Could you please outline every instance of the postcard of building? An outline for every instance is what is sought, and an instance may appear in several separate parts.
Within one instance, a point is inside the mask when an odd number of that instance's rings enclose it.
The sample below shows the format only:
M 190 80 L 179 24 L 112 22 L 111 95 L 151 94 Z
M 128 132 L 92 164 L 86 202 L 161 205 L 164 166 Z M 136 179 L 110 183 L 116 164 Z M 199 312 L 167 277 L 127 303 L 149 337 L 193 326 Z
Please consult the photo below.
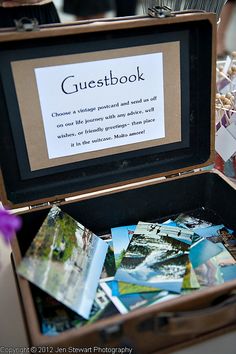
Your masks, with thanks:
M 162 236 L 161 229 L 167 227 L 157 224 L 152 224 L 139 222 L 137 227 L 130 243 L 115 276 L 115 280 L 138 285 L 153 287 L 175 292 L 180 292 L 181 290 L 183 279 L 186 272 L 186 266 L 189 261 L 188 255 L 190 245 L 186 243 L 169 236 L 164 232 Z M 170 229 L 167 234 L 171 234 Z M 176 235 L 176 231 L 172 234 Z
M 20 275 L 24 277 L 62 303 L 86 319 L 88 319 L 95 298 L 98 285 L 108 247 L 107 243 L 102 240 L 89 230 L 59 208 L 54 206 L 49 212 L 41 227 L 21 262 L 17 270 Z
M 145 293 L 141 293 L 129 294 L 118 296 L 112 296 L 112 290 L 113 286 L 112 281 L 107 281 L 109 282 L 102 283 L 101 286 L 107 295 L 121 313 L 124 314 L 136 309 L 146 306 L 150 306 L 159 302 L 166 301 L 174 298 L 179 295 L 169 293 L 168 291 L 161 290 L 153 292 Z

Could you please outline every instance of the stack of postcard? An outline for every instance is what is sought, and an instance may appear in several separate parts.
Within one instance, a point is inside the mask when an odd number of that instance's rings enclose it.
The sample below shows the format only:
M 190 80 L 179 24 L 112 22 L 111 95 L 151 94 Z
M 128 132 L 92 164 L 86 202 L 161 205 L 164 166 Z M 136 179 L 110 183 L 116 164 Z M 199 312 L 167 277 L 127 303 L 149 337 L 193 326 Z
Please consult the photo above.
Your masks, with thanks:
M 55 335 L 67 329 L 83 326 L 105 317 L 119 313 L 123 314 L 145 306 L 151 306 L 160 302 L 166 301 L 193 291 L 236 279 L 236 238 L 233 232 L 221 223 L 217 224 L 218 219 L 215 215 L 204 218 L 208 214 L 204 209 L 195 214 L 181 214 L 174 220 L 168 220 L 162 224 L 139 221 L 137 224 L 112 228 L 110 233 L 98 237 L 77 221 L 57 207 L 53 207 L 48 214 L 21 263 L 18 269 L 19 274 L 25 277 L 38 287 L 35 298 L 40 320 L 42 333 L 48 335 Z

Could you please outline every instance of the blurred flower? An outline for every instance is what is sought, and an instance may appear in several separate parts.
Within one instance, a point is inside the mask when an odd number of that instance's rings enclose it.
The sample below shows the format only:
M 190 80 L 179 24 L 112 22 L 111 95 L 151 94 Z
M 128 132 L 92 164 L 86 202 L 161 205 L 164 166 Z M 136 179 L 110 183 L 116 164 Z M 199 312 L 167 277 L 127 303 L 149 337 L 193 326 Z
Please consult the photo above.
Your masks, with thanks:
M 2 209 L 0 209 L 0 235 L 2 235 L 4 240 L 6 244 L 9 244 L 11 240 L 14 236 L 15 232 L 16 231 L 20 229 L 22 223 L 20 218 L 18 216 L 11 214 L 8 210 Z

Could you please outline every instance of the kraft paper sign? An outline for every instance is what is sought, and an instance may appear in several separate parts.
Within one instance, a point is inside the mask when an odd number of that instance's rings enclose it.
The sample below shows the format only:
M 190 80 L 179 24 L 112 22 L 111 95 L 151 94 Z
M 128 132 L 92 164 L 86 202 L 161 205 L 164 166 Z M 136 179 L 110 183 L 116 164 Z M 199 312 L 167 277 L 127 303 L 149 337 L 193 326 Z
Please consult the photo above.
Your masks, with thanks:
M 30 165 L 32 171 L 95 158 L 147 148 L 181 141 L 181 120 L 180 53 L 179 42 L 168 43 L 80 54 L 16 61 L 11 63 Z M 173 67 L 173 56 L 176 60 Z

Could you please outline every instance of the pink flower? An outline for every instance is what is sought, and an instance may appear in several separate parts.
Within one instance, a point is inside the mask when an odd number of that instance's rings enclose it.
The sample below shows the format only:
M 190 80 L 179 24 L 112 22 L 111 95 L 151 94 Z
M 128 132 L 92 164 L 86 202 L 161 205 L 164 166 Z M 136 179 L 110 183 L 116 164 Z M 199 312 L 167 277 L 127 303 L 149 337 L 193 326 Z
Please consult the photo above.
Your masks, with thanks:
M 3 237 L 4 241 L 8 244 L 10 241 L 14 236 L 15 231 L 19 230 L 21 226 L 22 223 L 20 218 L 18 216 L 11 214 L 10 213 L 10 212 L 4 209 L 0 209 L 0 233 Z

